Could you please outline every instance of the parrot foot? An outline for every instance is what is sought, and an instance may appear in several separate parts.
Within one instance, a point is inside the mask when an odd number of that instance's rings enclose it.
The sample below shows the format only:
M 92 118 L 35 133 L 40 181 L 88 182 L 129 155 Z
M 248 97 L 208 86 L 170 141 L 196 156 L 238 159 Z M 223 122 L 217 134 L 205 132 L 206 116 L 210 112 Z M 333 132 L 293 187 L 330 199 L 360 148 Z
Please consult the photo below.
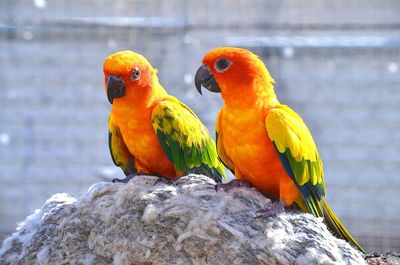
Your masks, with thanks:
M 154 184 L 154 185 L 158 185 L 156 184 L 161 183 L 169 185 L 175 185 L 175 181 L 177 181 L 180 177 L 181 176 L 174 177 L 176 178 L 168 179 L 160 175 L 156 174 L 154 175 L 158 177 L 158 178 Z
M 253 187 L 248 181 L 236 179 L 234 179 L 227 183 L 219 183 L 215 185 L 215 189 L 218 193 L 218 190 L 223 189 L 221 190 L 228 191 L 232 189 L 232 188 L 239 187 Z
M 112 183 L 128 183 L 130 179 L 131 179 L 137 175 L 131 174 L 127 176 L 123 179 L 120 179 L 116 178 L 112 179 Z
M 277 215 L 285 210 L 284 209 L 285 203 L 283 199 L 280 199 L 282 200 L 272 202 L 264 209 L 256 212 L 259 214 L 255 217 L 257 218 L 264 217 L 268 217 L 276 215 Z
M 157 177 L 159 178 L 155 181 L 154 185 L 156 185 L 160 183 L 169 185 L 173 185 L 174 184 L 174 180 L 169 180 L 163 177 Z

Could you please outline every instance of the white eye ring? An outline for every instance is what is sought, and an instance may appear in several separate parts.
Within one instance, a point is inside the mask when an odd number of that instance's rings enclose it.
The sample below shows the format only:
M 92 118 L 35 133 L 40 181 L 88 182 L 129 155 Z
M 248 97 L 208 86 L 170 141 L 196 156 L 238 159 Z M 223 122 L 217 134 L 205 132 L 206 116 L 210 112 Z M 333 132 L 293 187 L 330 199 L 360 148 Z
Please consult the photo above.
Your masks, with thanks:
M 214 67 L 217 72 L 221 73 L 225 71 L 231 66 L 232 62 L 227 59 L 223 58 L 220 58 L 215 62 Z
M 136 66 L 134 70 L 132 72 L 130 78 L 133 81 L 135 81 L 139 79 L 140 78 L 140 74 L 141 74 L 139 66 Z

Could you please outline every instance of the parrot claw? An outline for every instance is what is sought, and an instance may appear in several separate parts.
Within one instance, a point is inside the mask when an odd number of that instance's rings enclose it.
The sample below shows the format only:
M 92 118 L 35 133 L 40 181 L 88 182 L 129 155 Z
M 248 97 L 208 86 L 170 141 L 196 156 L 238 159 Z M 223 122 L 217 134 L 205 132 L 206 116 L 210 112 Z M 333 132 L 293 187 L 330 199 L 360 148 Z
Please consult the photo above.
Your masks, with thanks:
M 161 183 L 169 185 L 175 185 L 175 183 L 180 177 L 178 176 L 174 178 L 170 179 L 166 179 L 166 178 L 158 174 L 156 174 L 154 175 L 158 177 L 158 178 L 154 184 L 154 185 L 158 185 L 156 184 Z
M 234 179 L 227 183 L 219 183 L 215 185 L 215 189 L 218 193 L 218 190 L 223 189 L 221 190 L 228 191 L 232 189 L 232 188 L 239 187 L 253 187 L 248 181 L 236 179 Z
M 135 175 L 133 174 L 131 174 L 127 176 L 123 179 L 120 179 L 116 178 L 112 179 L 112 183 L 128 183 L 130 179 L 132 179 Z
M 280 199 L 282 200 L 271 202 L 265 209 L 257 211 L 258 216 L 257 214 L 256 218 L 264 217 L 268 217 L 276 215 L 283 212 L 284 210 L 285 203 L 284 200 Z
M 170 185 L 174 185 L 174 180 L 170 180 L 166 179 L 163 177 L 157 177 L 159 178 L 155 181 L 154 185 L 156 185 L 160 183 Z

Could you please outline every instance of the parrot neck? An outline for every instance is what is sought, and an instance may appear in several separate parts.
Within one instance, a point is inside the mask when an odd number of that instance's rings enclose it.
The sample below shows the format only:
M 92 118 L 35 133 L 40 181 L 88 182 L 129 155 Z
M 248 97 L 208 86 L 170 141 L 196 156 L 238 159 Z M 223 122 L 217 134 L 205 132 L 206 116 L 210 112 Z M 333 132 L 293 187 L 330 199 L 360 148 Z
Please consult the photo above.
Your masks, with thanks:
M 145 116 L 152 111 L 153 104 L 158 100 L 168 95 L 164 88 L 160 85 L 157 80 L 150 86 L 143 87 L 139 88 L 132 88 L 131 91 L 138 92 L 140 93 L 136 93 L 128 94 L 124 97 L 114 100 L 115 102 L 112 106 L 112 112 L 121 117 L 134 117 Z
M 235 87 L 235 93 L 232 90 L 227 93 L 222 93 L 222 97 L 226 106 L 238 109 L 243 108 L 270 108 L 280 104 L 277 98 L 275 93 L 273 84 L 274 82 L 272 78 L 268 80 L 262 79 L 254 79 L 252 87 L 247 83 Z M 245 93 L 242 92 L 245 91 Z
M 153 88 L 152 88 L 148 98 L 146 107 L 148 108 L 152 106 L 154 103 L 162 98 L 166 97 L 168 94 L 158 81 L 157 79 L 153 84 Z

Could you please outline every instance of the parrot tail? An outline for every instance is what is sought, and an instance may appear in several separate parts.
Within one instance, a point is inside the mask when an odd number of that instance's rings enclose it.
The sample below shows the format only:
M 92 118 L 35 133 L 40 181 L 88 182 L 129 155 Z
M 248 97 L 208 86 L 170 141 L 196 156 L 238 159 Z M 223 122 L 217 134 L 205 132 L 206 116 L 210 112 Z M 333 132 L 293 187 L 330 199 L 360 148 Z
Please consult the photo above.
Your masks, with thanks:
M 338 218 L 330 208 L 324 198 L 320 201 L 320 206 L 323 214 L 324 220 L 326 224 L 333 234 L 340 238 L 344 239 L 363 253 L 365 254 L 365 251 L 363 249 L 355 239 L 350 233 L 344 226 Z

